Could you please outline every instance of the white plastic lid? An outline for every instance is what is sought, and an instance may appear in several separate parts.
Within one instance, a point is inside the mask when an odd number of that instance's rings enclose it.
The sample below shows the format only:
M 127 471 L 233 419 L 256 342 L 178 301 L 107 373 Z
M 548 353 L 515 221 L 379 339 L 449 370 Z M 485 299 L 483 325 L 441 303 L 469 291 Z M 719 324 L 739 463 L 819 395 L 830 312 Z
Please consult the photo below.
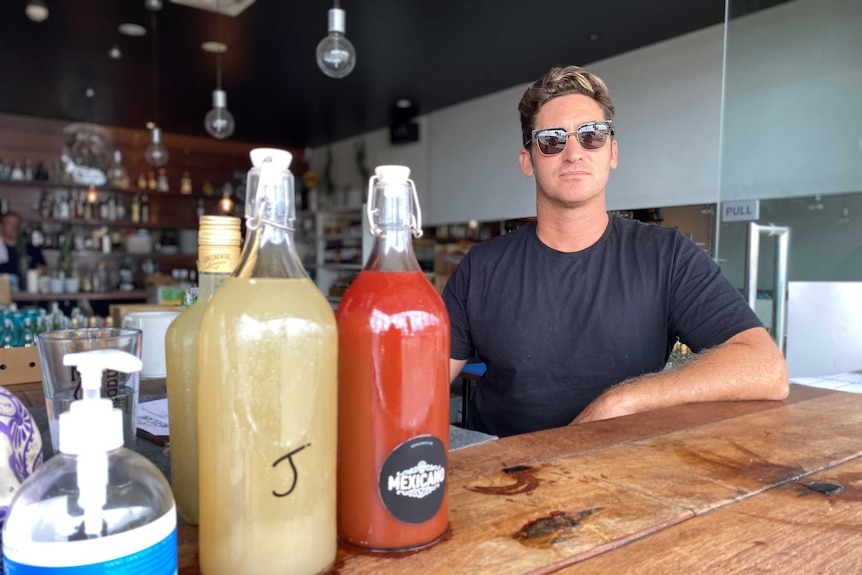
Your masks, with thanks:
M 285 150 L 270 148 L 256 148 L 250 151 L 250 158 L 254 167 L 261 167 L 268 158 L 273 166 L 283 171 L 288 170 L 292 161 L 292 154 Z
M 409 179 L 410 173 L 410 168 L 402 165 L 383 165 L 375 167 L 375 174 L 383 184 L 395 184 L 404 183 Z
M 77 367 L 80 374 L 83 393 L 83 399 L 72 402 L 69 411 L 61 414 L 59 420 L 60 439 L 59 444 L 60 451 L 67 454 L 78 455 L 85 453 L 103 453 L 123 446 L 123 431 L 122 412 L 114 408 L 111 400 L 100 397 L 101 393 L 102 372 L 107 369 L 130 373 L 140 371 L 142 364 L 141 360 L 128 352 L 116 349 L 102 349 L 92 351 L 68 354 L 63 357 L 64 365 Z

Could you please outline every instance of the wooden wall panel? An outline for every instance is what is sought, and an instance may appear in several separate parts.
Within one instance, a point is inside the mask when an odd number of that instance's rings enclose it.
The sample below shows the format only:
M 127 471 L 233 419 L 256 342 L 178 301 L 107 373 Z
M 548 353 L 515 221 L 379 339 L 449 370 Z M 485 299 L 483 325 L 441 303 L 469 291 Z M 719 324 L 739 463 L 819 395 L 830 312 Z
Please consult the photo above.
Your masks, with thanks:
M 250 168 L 249 151 L 256 147 L 272 147 L 254 143 L 163 133 L 162 140 L 169 152 L 169 161 L 166 167 L 172 192 L 178 190 L 183 171 L 189 170 L 195 195 L 199 195 L 202 184 L 207 180 L 218 188 L 223 182 L 232 181 L 235 171 L 246 172 Z M 39 161 L 47 166 L 60 158 L 65 142 L 63 130 L 69 123 L 64 121 L 27 116 L 0 114 L 0 158 L 22 162 L 29 157 L 35 166 Z M 150 131 L 108 126 L 99 126 L 111 136 L 115 148 L 122 152 L 124 165 L 128 169 L 133 185 L 138 175 L 154 169 L 144 161 L 144 151 L 150 141 Z M 286 148 L 295 156 L 290 171 L 299 176 L 308 169 L 302 158 L 303 150 L 295 148 Z

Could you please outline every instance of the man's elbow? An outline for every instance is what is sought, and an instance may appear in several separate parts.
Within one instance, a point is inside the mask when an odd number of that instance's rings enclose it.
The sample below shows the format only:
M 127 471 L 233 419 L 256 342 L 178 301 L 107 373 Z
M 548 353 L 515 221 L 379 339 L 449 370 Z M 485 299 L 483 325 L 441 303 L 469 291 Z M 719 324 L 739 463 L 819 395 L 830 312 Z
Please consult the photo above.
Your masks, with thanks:
M 787 398 L 789 391 L 789 383 L 786 362 L 780 351 L 776 348 L 775 353 L 770 355 L 768 360 L 764 362 L 764 390 L 767 395 L 764 399 L 781 400 Z

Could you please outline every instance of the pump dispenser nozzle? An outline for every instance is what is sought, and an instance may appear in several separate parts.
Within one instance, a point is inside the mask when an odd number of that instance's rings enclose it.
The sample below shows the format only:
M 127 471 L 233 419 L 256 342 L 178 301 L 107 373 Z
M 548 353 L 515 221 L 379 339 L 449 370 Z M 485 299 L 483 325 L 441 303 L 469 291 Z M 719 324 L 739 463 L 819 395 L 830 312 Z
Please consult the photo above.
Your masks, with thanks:
M 77 463 L 79 497 L 78 502 L 84 513 L 84 531 L 88 537 L 100 537 L 103 529 L 102 509 L 106 502 L 106 490 L 108 483 L 108 452 L 123 446 L 122 412 L 114 408 L 111 399 L 101 398 L 102 371 L 109 369 L 129 373 L 139 371 L 142 366 L 141 360 L 128 352 L 116 349 L 105 349 L 64 355 L 64 365 L 76 366 L 81 377 L 83 399 L 71 403 L 70 411 L 60 414 L 60 435 L 59 448 L 62 453 L 78 456 Z
M 59 447 L 61 452 L 76 455 L 86 452 L 106 452 L 121 446 L 123 442 L 122 415 L 120 411 L 113 409 L 112 401 L 101 397 L 102 372 L 107 369 L 130 373 L 140 371 L 142 364 L 141 360 L 128 352 L 116 349 L 104 349 L 92 351 L 68 354 L 63 357 L 64 365 L 76 366 L 81 378 L 83 396 L 81 400 L 72 403 L 69 411 L 60 415 L 60 440 Z

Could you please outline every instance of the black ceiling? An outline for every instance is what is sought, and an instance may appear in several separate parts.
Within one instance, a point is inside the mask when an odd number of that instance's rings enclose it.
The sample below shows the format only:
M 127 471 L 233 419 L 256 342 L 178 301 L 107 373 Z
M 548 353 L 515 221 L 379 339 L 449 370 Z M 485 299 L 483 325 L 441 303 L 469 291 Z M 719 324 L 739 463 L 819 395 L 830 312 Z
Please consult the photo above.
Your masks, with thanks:
M 317 145 L 389 125 L 392 102 L 404 96 L 415 100 L 419 115 L 535 79 L 553 65 L 586 64 L 724 21 L 725 0 L 404 0 L 341 0 L 347 15 L 347 35 L 357 50 L 357 66 L 351 75 L 341 81 L 324 76 L 314 62 L 316 44 L 326 35 L 327 12 L 333 0 L 258 0 L 235 19 L 165 1 L 157 16 L 158 123 L 165 132 L 204 136 L 203 122 L 216 81 L 216 57 L 199 48 L 205 40 L 221 40 L 231 47 L 222 60 L 224 88 L 238 127 L 232 139 L 284 146 Z M 140 39 L 120 35 L 116 29 L 121 22 L 135 22 L 150 28 L 152 13 L 145 9 L 144 0 L 45 0 L 51 16 L 38 25 L 25 17 L 25 0 L 0 1 L 0 112 L 141 128 L 154 116 L 152 33 Z M 108 49 L 116 42 L 124 54 L 118 62 L 108 58 Z M 88 86 L 95 90 L 92 99 L 85 96 Z

